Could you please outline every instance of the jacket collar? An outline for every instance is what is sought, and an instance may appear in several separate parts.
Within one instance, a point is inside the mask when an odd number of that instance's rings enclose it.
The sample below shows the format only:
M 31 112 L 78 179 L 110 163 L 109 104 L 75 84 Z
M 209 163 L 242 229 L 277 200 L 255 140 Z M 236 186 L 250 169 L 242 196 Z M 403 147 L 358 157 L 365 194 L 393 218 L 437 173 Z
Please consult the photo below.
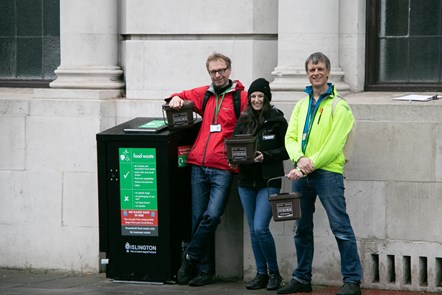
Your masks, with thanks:
M 327 83 L 328 87 L 327 91 L 321 95 L 318 99 L 318 101 L 319 101 L 328 96 L 334 96 L 334 85 L 333 87 L 332 83 Z M 304 93 L 305 91 L 311 98 L 313 95 L 313 88 L 312 86 L 308 86 L 304 89 Z
M 225 91 L 227 89 L 227 93 L 235 91 L 238 88 L 239 84 L 237 80 L 231 81 L 233 80 L 229 80 L 229 85 L 223 90 Z M 210 84 L 208 89 L 206 90 L 214 94 L 216 94 L 215 88 L 214 88 L 213 84 Z

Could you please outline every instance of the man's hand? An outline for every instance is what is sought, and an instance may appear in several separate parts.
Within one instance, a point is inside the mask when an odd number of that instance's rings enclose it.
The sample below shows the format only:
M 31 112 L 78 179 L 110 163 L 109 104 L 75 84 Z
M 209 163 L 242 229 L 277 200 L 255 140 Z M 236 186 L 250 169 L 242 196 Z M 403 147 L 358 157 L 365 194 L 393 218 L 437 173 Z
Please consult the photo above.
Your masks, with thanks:
M 303 177 L 304 177 L 304 175 L 299 169 L 295 168 L 293 169 L 286 175 L 285 176 L 290 180 L 297 180 Z
M 305 157 L 301 157 L 296 164 L 297 167 L 305 174 L 309 174 L 313 172 L 314 172 L 315 169 L 313 163 L 309 158 Z
M 183 106 L 184 102 L 185 101 L 178 96 L 174 96 L 169 102 L 169 107 L 175 110 L 179 110 Z

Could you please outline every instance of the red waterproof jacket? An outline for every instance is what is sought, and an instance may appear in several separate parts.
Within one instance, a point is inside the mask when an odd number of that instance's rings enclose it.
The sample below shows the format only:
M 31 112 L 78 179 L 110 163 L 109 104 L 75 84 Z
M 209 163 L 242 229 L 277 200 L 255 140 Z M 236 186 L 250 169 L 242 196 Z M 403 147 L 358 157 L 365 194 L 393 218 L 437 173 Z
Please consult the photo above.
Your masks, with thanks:
M 221 103 L 217 117 L 215 114 L 215 109 L 217 98 L 214 90 L 212 86 L 204 86 L 172 94 L 170 97 L 177 96 L 184 100 L 189 100 L 193 102 L 195 107 L 194 111 L 198 113 L 202 118 L 202 122 L 200 130 L 186 162 L 190 164 L 231 171 L 232 172 L 239 172 L 236 170 L 232 170 L 229 166 L 226 158 L 224 146 L 224 139 L 232 136 L 237 120 L 234 110 L 232 93 L 239 89 L 244 90 L 243 84 L 238 80 L 232 81 L 232 87 L 225 92 L 223 100 L 223 95 L 218 95 L 218 104 Z M 248 100 L 247 91 L 241 91 L 241 112 L 246 108 Z M 204 110 L 204 115 L 202 112 L 202 107 L 204 96 L 207 90 L 213 93 L 208 100 Z M 210 124 L 221 124 L 221 132 L 210 132 Z

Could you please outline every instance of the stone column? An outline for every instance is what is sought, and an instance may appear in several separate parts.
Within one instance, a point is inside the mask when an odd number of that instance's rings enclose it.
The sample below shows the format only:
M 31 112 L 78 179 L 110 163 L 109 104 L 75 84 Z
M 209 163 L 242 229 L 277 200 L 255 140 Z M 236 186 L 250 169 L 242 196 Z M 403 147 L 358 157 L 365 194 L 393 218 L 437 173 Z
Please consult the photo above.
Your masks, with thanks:
M 302 91 L 308 83 L 306 76 L 305 65 L 305 61 L 310 54 L 314 52 L 320 51 L 329 57 L 331 64 L 330 82 L 334 83 L 337 87 L 338 91 L 344 91 L 349 90 L 349 86 L 342 81 L 344 74 L 339 65 L 339 6 L 340 1 L 319 0 L 315 1 L 305 1 L 279 0 L 278 51 L 278 65 L 271 74 L 276 78 L 271 84 L 272 91 Z
M 106 90 L 119 89 L 125 86 L 122 79 L 123 73 L 121 68 L 118 64 L 119 42 L 118 37 L 118 0 L 60 0 L 60 29 L 61 51 L 61 64 L 55 71 L 57 79 L 50 83 L 50 88 L 81 89 L 95 89 Z

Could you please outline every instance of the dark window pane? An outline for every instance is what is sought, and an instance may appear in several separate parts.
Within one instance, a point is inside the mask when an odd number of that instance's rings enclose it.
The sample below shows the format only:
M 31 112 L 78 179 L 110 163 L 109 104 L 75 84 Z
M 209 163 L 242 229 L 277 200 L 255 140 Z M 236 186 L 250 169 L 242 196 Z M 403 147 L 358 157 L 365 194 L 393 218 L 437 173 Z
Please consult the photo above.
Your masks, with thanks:
M 441 82 L 440 77 L 440 71 L 441 65 L 440 54 L 441 50 L 440 45 L 440 40 L 433 38 L 411 38 L 410 41 L 410 82 Z
M 408 0 L 381 0 L 381 14 L 380 35 L 381 37 L 386 36 L 404 36 L 408 34 Z
M 0 0 L 0 80 L 53 80 L 55 76 L 54 70 L 60 65 L 60 22 L 59 17 L 60 5 L 59 0 Z
M 384 39 L 380 41 L 380 55 L 379 78 L 381 82 L 399 82 L 408 80 L 408 66 L 407 62 L 408 50 L 408 40 L 395 38 L 396 39 Z
M 441 31 L 441 0 L 411 0 L 410 19 L 410 36 L 417 35 L 431 36 L 440 35 Z
M 15 0 L 1 0 L 0 3 L 0 36 L 15 36 L 16 32 L 15 28 L 16 18 L 15 13 L 16 15 L 15 8 Z
M 367 0 L 367 29 L 366 90 L 385 90 L 402 91 L 406 90 L 417 91 L 436 91 L 442 89 L 442 0 Z
M 42 9 L 41 0 L 17 0 L 17 36 L 41 36 L 42 32 Z
M 43 62 L 42 60 L 43 68 L 43 79 L 48 80 L 52 80 L 56 78 L 54 71 L 60 64 L 60 39 L 56 37 L 57 38 L 43 38 Z
M 42 79 L 42 63 L 41 65 L 42 57 L 42 38 L 18 38 L 17 41 L 17 79 Z
M 60 32 L 59 12 L 60 8 L 59 4 L 59 0 L 43 0 L 43 36 L 59 36 Z
M 15 66 L 16 44 L 16 38 L 0 38 L 0 78 L 6 78 L 8 79 L 15 78 Z

